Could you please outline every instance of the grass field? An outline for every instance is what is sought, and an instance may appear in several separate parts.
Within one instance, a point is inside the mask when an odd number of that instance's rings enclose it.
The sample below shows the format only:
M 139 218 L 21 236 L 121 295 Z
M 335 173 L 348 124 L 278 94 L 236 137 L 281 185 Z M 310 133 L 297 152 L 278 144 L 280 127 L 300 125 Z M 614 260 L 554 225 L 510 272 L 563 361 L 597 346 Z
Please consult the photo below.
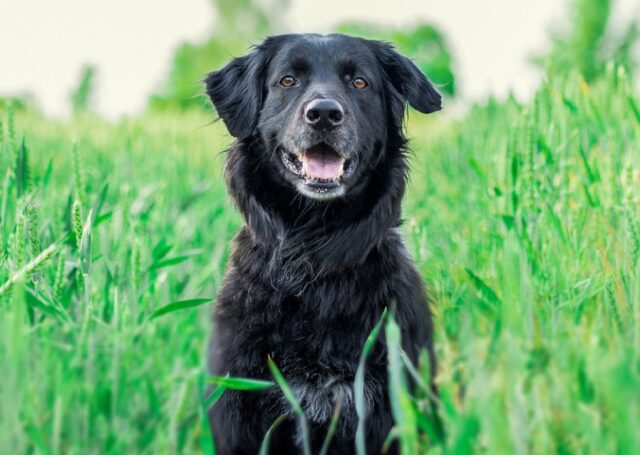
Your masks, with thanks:
M 433 420 L 424 413 L 424 394 L 408 400 L 400 379 L 392 390 L 403 453 L 571 454 L 640 453 L 640 103 L 624 73 L 611 68 L 603 80 L 589 87 L 577 77 L 545 84 L 526 106 L 510 100 L 474 107 L 463 120 L 450 121 L 445 113 L 426 119 L 412 113 L 408 127 L 414 152 L 411 183 L 404 209 L 406 239 L 431 292 L 436 320 L 442 434 L 433 433 Z M 150 114 L 112 124 L 86 114 L 67 122 L 50 121 L 32 112 L 6 109 L 1 112 L 0 182 L 1 252 L 0 286 L 0 452 L 13 454 L 192 453 L 211 452 L 211 440 L 202 410 L 208 381 L 204 367 L 211 309 L 229 253 L 229 242 L 241 221 L 227 197 L 222 179 L 222 150 L 231 140 L 222 125 L 203 113 Z M 393 338 L 393 325 L 386 325 L 388 337 Z M 393 369 L 403 365 L 393 357 Z

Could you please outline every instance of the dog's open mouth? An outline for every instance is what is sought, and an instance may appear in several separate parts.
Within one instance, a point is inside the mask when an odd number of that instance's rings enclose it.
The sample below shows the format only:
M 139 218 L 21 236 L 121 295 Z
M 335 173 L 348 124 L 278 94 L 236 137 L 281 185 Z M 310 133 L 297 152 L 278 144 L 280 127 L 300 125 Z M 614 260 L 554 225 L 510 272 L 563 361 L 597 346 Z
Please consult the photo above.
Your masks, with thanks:
M 282 159 L 287 169 L 298 176 L 303 179 L 305 184 L 314 188 L 327 190 L 339 187 L 343 179 L 352 173 L 356 163 L 354 159 L 347 159 L 330 146 L 324 143 L 320 143 L 308 149 L 303 150 L 298 154 L 282 149 Z

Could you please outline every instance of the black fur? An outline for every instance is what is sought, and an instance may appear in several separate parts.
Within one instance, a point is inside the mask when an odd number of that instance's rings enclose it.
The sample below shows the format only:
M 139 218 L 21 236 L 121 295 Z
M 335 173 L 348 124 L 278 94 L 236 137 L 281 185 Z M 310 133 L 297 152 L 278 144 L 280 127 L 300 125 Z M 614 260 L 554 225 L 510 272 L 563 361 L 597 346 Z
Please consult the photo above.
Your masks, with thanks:
M 432 371 L 436 371 L 431 319 L 421 279 L 405 248 L 398 230 L 407 175 L 406 142 L 401 129 L 406 102 L 425 114 L 440 109 L 440 97 L 416 66 L 384 43 L 339 35 L 283 35 L 269 38 L 246 56 L 237 58 L 205 79 L 207 93 L 231 133 L 238 139 L 228 151 L 225 174 L 229 190 L 246 223 L 234 241 L 234 249 L 214 313 L 214 332 L 210 342 L 209 362 L 211 374 L 271 379 L 266 359 L 273 358 L 296 393 L 309 420 L 315 452 L 322 444 L 338 395 L 343 397 L 342 413 L 330 453 L 353 453 L 357 418 L 353 398 L 353 381 L 365 340 L 386 307 L 393 309 L 402 332 L 404 350 L 414 362 L 423 348 L 428 350 Z M 288 418 L 272 438 L 271 454 L 300 453 L 301 438 L 298 420 L 278 388 L 265 392 L 226 392 L 210 412 L 210 423 L 220 454 L 256 454 L 268 427 L 283 413 Z M 284 155 L 308 148 L 319 142 L 339 152 L 355 169 L 342 177 L 332 197 L 316 191 L 283 164 Z M 368 362 L 365 388 L 368 453 L 379 453 L 383 441 L 393 424 L 387 396 L 387 363 L 384 342 L 379 339 Z M 312 131 L 301 118 L 304 106 L 313 98 L 333 98 L 345 109 L 345 123 L 332 131 Z M 288 74 L 298 80 L 296 87 L 284 88 L 278 82 Z M 353 79 L 364 76 L 370 85 L 361 90 L 354 88 Z

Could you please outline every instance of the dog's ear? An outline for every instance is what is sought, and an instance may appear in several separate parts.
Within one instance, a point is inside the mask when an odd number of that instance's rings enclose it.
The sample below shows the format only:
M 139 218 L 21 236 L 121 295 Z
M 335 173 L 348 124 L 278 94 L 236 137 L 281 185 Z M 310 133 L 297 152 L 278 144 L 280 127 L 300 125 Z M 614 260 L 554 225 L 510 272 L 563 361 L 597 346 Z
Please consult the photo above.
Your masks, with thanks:
M 441 96 L 435 89 L 431 83 L 427 78 L 416 66 L 411 60 L 401 55 L 394 50 L 393 46 L 387 43 L 376 41 L 370 41 L 374 46 L 376 55 L 384 71 L 386 76 L 394 88 L 412 107 L 421 112 L 426 113 L 431 113 L 441 109 Z
M 238 139 L 247 139 L 255 129 L 262 106 L 265 74 L 269 59 L 270 49 L 269 40 L 261 45 L 256 47 L 247 55 L 235 58 L 224 67 L 207 75 L 204 80 L 205 89 L 217 112 L 231 134 Z

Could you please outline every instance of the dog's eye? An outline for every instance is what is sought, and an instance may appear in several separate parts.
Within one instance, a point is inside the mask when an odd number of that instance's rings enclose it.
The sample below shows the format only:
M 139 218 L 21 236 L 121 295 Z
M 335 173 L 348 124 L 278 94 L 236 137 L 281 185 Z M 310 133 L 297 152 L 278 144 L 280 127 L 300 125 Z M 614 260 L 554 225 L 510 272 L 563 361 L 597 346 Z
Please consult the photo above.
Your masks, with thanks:
M 360 77 L 358 77 L 354 79 L 352 83 L 355 88 L 359 89 L 363 89 L 367 87 L 368 86 L 368 82 L 364 79 Z
M 291 76 L 285 76 L 280 79 L 279 83 L 281 87 L 288 88 L 297 85 L 297 80 Z

